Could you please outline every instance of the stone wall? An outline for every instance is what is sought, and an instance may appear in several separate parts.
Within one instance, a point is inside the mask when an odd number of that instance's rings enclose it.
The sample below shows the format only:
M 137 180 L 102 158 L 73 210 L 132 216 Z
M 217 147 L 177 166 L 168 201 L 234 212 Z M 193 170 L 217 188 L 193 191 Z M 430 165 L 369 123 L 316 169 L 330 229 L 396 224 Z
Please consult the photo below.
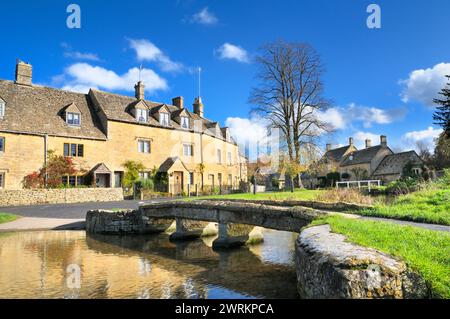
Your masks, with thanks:
M 307 228 L 299 236 L 296 246 L 296 261 L 298 285 L 298 289 L 301 297 L 311 299 L 352 299 L 393 298 L 398 299 L 421 298 L 428 298 L 431 294 L 424 280 L 417 274 L 409 270 L 404 262 L 382 252 L 347 242 L 345 236 L 332 233 L 329 225 Z
M 74 203 L 87 202 L 96 202 L 119 201 L 123 200 L 123 190 L 120 188 L 74 188 L 72 189 L 34 189 L 12 190 L 0 190 L 0 207 L 13 206 L 20 206 L 40 204 Z
M 135 234 L 145 234 L 165 232 L 171 225 L 174 220 L 166 219 L 149 219 L 144 216 L 137 210 L 124 210 L 116 212 L 104 210 L 94 210 L 92 211 L 88 211 L 86 218 L 86 229 L 87 233 L 98 234 L 124 235 Z

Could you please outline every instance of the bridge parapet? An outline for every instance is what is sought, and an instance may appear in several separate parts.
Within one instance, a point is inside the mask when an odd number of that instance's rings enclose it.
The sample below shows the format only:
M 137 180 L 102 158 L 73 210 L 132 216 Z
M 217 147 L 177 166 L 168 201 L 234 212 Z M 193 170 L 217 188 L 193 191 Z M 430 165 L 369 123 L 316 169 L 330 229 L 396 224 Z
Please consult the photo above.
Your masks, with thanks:
M 290 207 L 272 206 L 253 203 L 221 201 L 176 201 L 145 204 L 140 206 L 140 211 L 143 216 L 148 218 L 163 219 L 185 219 L 212 222 L 227 224 L 230 223 L 252 225 L 272 229 L 299 233 L 302 228 L 310 223 L 313 219 L 328 214 L 327 212 L 304 207 Z

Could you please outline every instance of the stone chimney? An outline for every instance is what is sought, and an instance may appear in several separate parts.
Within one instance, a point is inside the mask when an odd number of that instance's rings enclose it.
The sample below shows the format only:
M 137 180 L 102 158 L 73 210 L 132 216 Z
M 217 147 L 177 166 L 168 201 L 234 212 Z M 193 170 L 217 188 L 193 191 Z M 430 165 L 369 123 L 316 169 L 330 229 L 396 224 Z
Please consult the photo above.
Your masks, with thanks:
M 331 150 L 331 144 L 326 144 L 326 150 L 327 152 Z
M 180 97 L 173 98 L 172 100 L 172 104 L 180 109 L 184 109 L 184 98 L 180 96 Z
M 15 83 L 17 84 L 31 86 L 32 84 L 32 65 L 18 60 L 16 66 L 15 79 Z
M 385 135 L 381 135 L 380 138 L 380 145 L 384 147 L 387 147 L 387 137 Z
M 145 85 L 141 82 L 143 81 L 139 81 L 135 86 L 135 95 L 136 99 L 140 100 L 144 100 L 145 98 Z
M 349 140 L 349 145 L 353 145 L 354 143 L 354 141 L 352 137 L 350 137 Z
M 367 139 L 365 140 L 366 148 L 368 148 L 372 147 L 372 143 L 370 139 Z
M 194 113 L 203 118 L 204 114 L 204 105 L 203 105 L 201 97 L 197 97 L 199 98 L 196 98 L 194 103 L 193 105 L 194 109 Z

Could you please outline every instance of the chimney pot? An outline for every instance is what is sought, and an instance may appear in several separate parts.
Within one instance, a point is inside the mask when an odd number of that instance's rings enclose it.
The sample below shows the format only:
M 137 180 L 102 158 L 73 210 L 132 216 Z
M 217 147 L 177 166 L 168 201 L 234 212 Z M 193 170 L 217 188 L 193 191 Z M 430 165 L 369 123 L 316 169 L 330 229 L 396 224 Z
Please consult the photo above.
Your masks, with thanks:
M 141 82 L 143 81 L 139 81 L 135 86 L 135 95 L 136 99 L 140 100 L 144 100 L 145 98 L 145 85 Z
M 31 86 L 32 84 L 32 65 L 18 60 L 16 66 L 15 79 L 15 83 L 17 84 Z
M 368 148 L 372 147 L 372 143 L 370 139 L 366 139 L 365 144 L 366 144 L 366 148 Z
M 380 142 L 381 146 L 387 147 L 387 137 L 385 135 L 381 135 L 380 138 Z
M 180 96 L 180 97 L 173 98 L 172 100 L 172 104 L 180 109 L 184 109 L 184 98 Z
M 330 151 L 331 149 L 331 144 L 326 144 L 326 151 Z
M 354 143 L 354 141 L 352 137 L 350 137 L 349 140 L 349 145 L 353 145 Z
M 203 118 L 204 114 L 204 105 L 203 105 L 201 97 L 197 97 L 199 98 L 196 98 L 194 104 L 193 103 L 194 109 L 194 113 Z

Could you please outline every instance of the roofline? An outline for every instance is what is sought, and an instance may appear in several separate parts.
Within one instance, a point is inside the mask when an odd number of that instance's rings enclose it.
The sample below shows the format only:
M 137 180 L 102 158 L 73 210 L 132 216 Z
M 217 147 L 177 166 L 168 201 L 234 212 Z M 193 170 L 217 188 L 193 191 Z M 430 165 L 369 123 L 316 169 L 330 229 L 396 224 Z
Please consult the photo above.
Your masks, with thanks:
M 52 133 L 48 133 L 30 132 L 19 131 L 9 130 L 0 129 L 0 133 L 16 134 L 21 135 L 27 135 L 43 137 L 47 136 L 65 138 L 81 139 L 88 140 L 107 141 L 108 139 L 106 136 L 104 139 L 102 138 L 89 137 L 73 136 L 61 135 Z

